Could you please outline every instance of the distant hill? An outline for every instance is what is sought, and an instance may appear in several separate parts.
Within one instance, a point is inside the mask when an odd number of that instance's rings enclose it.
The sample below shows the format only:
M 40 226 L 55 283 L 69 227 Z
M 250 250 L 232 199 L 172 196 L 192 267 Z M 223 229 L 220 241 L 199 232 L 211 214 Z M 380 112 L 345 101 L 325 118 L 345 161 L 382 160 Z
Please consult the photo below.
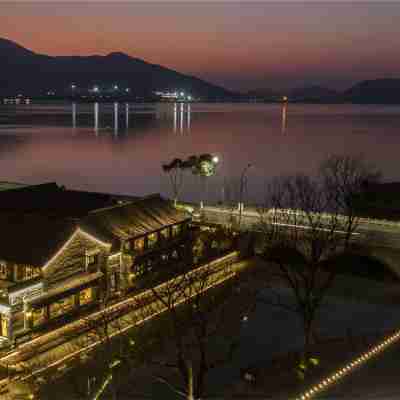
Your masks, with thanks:
M 356 103 L 367 103 L 396 104 L 400 103 L 400 79 L 378 79 L 374 80 L 367 80 L 356 84 L 348 90 L 344 92 L 343 96 L 344 100 Z
M 334 90 L 319 86 L 310 86 L 306 87 L 298 88 L 291 90 L 288 97 L 290 101 L 300 101 L 305 102 L 309 101 L 316 102 L 314 101 L 321 102 L 329 102 L 334 101 L 339 99 L 340 93 Z
M 186 75 L 159 65 L 151 64 L 143 60 L 118 52 L 114 52 L 104 56 L 95 55 L 91 56 L 52 56 L 37 54 L 9 40 L 0 38 L 0 95 L 14 95 L 19 92 L 28 95 L 36 95 L 43 94 L 50 90 L 60 93 L 67 93 L 73 83 L 78 87 L 89 88 L 95 85 L 106 86 L 117 84 L 123 87 L 129 87 L 136 95 L 147 96 L 156 90 L 183 90 L 195 96 L 210 99 L 236 98 L 237 94 L 192 76 Z
M 260 89 L 257 89 L 249 91 L 245 94 L 250 99 L 258 100 L 263 101 L 275 101 L 281 99 L 282 95 L 282 94 L 277 91 L 272 90 L 268 88 L 264 88 Z

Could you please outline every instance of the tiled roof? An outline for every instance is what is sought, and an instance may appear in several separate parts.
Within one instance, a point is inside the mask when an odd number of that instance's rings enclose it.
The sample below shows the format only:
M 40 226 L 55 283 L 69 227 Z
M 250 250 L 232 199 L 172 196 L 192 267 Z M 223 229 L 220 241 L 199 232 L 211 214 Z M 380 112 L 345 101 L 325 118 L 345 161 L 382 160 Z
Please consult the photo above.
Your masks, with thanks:
M 129 202 L 125 201 L 121 204 L 87 213 L 81 218 L 72 218 L 39 214 L 29 214 L 1 211 L 0 205 L 0 224 L 1 228 L 0 253 L 0 259 L 19 264 L 28 264 L 39 267 L 43 266 L 71 236 L 78 227 L 100 240 L 113 244 L 112 250 L 119 250 L 120 240 L 138 236 L 161 229 L 164 227 L 184 221 L 189 218 L 189 214 L 175 209 L 170 202 L 157 195 L 153 195 L 134 201 Z
M 76 229 L 76 222 L 69 220 L 64 220 L 52 219 L 44 216 L 30 215 L 21 215 L 0 213 L 1 238 L 0 243 L 0 260 L 21 264 L 29 264 L 35 266 L 42 266 L 69 238 Z
M 173 207 L 171 203 L 158 195 L 152 195 L 130 203 L 91 212 L 88 216 L 81 220 L 80 225 L 83 229 L 100 239 L 115 243 L 115 239 L 126 239 L 162 229 L 164 227 L 182 222 L 190 218 L 189 214 Z

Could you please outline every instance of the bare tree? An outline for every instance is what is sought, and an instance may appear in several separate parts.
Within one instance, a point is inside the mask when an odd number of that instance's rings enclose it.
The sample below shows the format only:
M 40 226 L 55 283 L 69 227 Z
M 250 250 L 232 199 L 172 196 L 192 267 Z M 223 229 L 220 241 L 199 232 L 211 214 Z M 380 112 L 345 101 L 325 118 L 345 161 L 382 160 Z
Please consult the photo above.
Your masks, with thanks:
M 241 318 L 250 312 L 254 306 L 254 294 L 246 283 L 245 272 L 241 272 L 229 257 L 222 263 L 211 263 L 195 270 L 188 270 L 183 263 L 181 273 L 176 278 L 158 286 L 152 288 L 152 292 L 160 308 L 164 310 L 163 316 L 166 322 L 162 334 L 167 344 L 166 351 L 161 359 L 153 360 L 161 369 L 156 379 L 165 384 L 176 393 L 187 400 L 200 399 L 206 392 L 206 380 L 209 372 L 230 361 L 239 343 L 239 334 Z M 172 370 L 177 372 L 179 379 L 173 380 L 167 373 Z
M 181 191 L 183 185 L 184 179 L 184 173 L 187 168 L 185 162 L 178 158 L 176 158 L 168 164 L 163 164 L 162 167 L 163 171 L 168 174 L 168 176 L 171 186 L 174 198 L 174 205 L 176 206 L 178 201 L 179 195 Z
M 361 156 L 354 156 L 332 155 L 321 163 L 319 171 L 320 177 L 323 184 L 324 192 L 329 199 L 330 203 L 330 211 L 340 213 L 345 220 L 343 225 L 346 230 L 346 244 L 350 242 L 350 237 L 352 233 L 357 228 L 359 221 L 359 209 L 365 205 L 365 191 L 369 185 L 379 182 L 381 178 L 381 172 L 377 170 L 374 166 L 370 164 Z
M 285 299 L 279 291 L 273 292 L 273 298 L 267 300 L 268 303 L 294 312 L 301 318 L 304 335 L 304 361 L 307 365 L 309 358 L 313 335 L 313 330 L 317 313 L 334 281 L 337 272 L 336 268 L 328 268 L 328 263 L 332 256 L 343 251 L 347 240 L 347 231 L 351 235 L 353 227 L 343 226 L 347 221 L 340 217 L 337 212 L 337 208 L 332 211 L 330 206 L 331 198 L 324 190 L 324 183 L 315 178 L 300 175 L 276 179 L 270 186 L 266 206 L 261 210 L 259 227 L 264 241 L 262 251 L 262 258 L 276 267 L 271 270 L 272 275 L 289 288 L 293 299 Z

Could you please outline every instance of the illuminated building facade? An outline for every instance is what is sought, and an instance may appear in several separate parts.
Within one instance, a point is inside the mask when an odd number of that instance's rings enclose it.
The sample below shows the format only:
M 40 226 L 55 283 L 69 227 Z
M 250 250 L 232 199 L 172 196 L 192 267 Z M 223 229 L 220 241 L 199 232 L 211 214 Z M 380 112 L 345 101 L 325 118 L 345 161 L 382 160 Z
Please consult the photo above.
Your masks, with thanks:
M 88 201 L 83 208 L 71 206 L 71 210 L 43 210 L 38 207 L 16 213 L 0 207 L 0 218 L 4 234 L 0 247 L 0 337 L 10 342 L 18 341 L 37 333 L 66 323 L 96 307 L 102 302 L 125 296 L 129 292 L 141 289 L 141 276 L 146 272 L 167 267 L 191 252 L 190 215 L 177 209 L 157 194 L 138 199 L 117 199 L 92 195 L 92 202 Z M 29 193 L 29 188 L 14 189 L 12 194 L 4 196 L 7 209 L 7 197 L 15 198 Z M 58 189 L 45 186 L 41 189 L 33 186 L 32 191 L 40 194 L 44 190 L 54 194 Z M 82 198 L 87 200 L 88 193 L 81 192 Z M 59 196 L 71 194 L 64 190 Z M 99 203 L 107 206 L 98 209 Z M 72 196 L 80 196 L 76 191 Z

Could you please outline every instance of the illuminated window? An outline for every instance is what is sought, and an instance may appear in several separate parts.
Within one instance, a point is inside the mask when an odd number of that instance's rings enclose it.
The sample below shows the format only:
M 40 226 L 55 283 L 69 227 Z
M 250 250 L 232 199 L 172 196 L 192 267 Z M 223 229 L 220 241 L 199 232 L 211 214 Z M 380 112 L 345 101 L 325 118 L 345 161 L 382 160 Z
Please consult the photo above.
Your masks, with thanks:
M 157 243 L 157 233 L 152 233 L 150 234 L 149 234 L 147 238 L 148 240 L 148 247 L 150 248 L 154 247 Z
M 74 308 L 75 303 L 74 300 L 74 295 L 64 298 L 60 299 L 56 301 L 50 305 L 50 318 L 55 318 L 60 315 L 66 314 L 67 313 Z
M 25 279 L 28 280 L 33 278 L 39 275 L 38 271 L 39 270 L 30 265 L 27 265 L 24 267 L 25 271 Z
M 172 226 L 172 236 L 174 237 L 178 236 L 181 232 L 181 226 L 179 225 L 176 225 Z
M 160 237 L 163 239 L 168 240 L 169 238 L 169 228 L 165 228 L 160 231 Z
M 144 250 L 145 244 L 145 239 L 143 238 L 138 238 L 140 239 L 136 239 L 134 243 L 134 247 L 135 251 L 140 252 L 142 252 Z
M 4 262 L 0 262 L 0 279 L 7 279 L 7 264 Z
M 139 276 L 144 274 L 146 270 L 146 264 L 144 263 L 140 263 L 138 264 L 134 264 L 132 267 L 132 271 L 134 275 L 135 276 Z
M 87 304 L 93 300 L 93 291 L 91 287 L 88 287 L 88 288 L 81 290 L 79 294 L 79 301 L 80 305 L 84 305 Z
M 1 319 L 0 328 L 0 335 L 4 337 L 8 337 L 9 323 L 9 319 L 5 316 L 0 314 L 0 321 Z
M 87 266 L 91 266 L 97 264 L 98 260 L 98 254 L 89 254 L 91 255 L 87 255 Z
M 46 307 L 41 307 L 43 308 L 36 308 L 32 310 L 32 322 L 33 326 L 37 326 L 43 324 L 46 320 Z

